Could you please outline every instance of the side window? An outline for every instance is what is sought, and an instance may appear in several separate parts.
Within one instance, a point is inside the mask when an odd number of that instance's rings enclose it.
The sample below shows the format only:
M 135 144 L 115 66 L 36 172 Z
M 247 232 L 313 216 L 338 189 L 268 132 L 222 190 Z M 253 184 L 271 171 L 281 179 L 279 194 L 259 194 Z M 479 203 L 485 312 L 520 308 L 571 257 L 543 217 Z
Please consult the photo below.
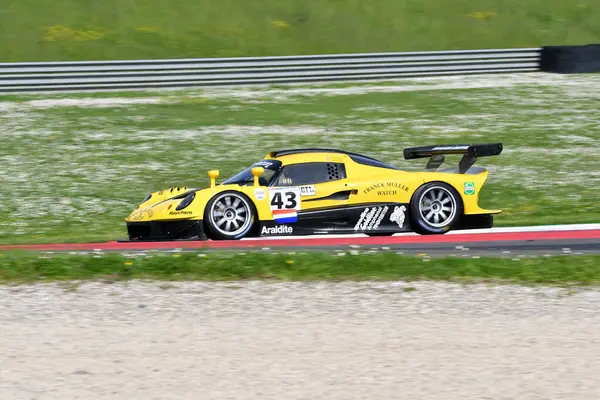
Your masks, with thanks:
M 346 176 L 344 164 L 340 163 L 304 163 L 285 166 L 276 181 L 274 186 L 295 186 L 322 183 L 324 182 L 344 179 Z

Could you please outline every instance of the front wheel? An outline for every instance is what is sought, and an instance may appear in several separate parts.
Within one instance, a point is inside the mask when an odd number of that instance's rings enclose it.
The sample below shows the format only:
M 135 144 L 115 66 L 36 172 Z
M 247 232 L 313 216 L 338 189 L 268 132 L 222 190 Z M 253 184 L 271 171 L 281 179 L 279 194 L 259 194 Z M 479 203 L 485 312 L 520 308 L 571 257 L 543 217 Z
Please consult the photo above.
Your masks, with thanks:
M 415 232 L 422 234 L 443 234 L 449 231 L 457 222 L 461 217 L 463 213 L 463 207 L 462 200 L 456 190 L 448 184 L 440 182 L 434 182 L 425 184 L 416 190 L 412 198 L 410 206 L 411 214 L 411 224 Z
M 207 230 L 210 238 L 217 240 L 235 240 L 240 239 L 249 233 L 253 225 L 255 217 L 255 213 L 254 208 L 250 200 L 242 193 L 231 191 L 220 193 L 208 202 L 205 212 L 205 221 Z

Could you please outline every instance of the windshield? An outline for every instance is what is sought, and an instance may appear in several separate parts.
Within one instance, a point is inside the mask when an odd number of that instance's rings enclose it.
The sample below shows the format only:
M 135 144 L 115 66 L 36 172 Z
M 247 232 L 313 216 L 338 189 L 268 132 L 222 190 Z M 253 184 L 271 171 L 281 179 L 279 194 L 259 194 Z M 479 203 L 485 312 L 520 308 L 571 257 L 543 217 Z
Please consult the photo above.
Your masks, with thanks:
M 251 172 L 251 169 L 255 167 L 263 167 L 265 172 L 259 179 L 260 186 L 268 186 L 269 184 L 281 169 L 282 161 L 274 160 L 261 160 L 242 171 L 224 181 L 222 184 L 238 184 L 243 185 L 249 183 L 253 183 L 254 177 Z

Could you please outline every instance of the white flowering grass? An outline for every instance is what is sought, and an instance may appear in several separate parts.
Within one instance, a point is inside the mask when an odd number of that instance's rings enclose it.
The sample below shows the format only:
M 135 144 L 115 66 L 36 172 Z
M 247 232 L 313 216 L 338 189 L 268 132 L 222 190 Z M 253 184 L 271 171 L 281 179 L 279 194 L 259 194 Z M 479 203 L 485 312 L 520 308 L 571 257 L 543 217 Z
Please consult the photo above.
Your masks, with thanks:
M 481 159 L 478 163 L 492 171 L 481 199 L 483 206 L 503 208 L 506 212 L 496 219 L 498 225 L 513 225 L 600 221 L 594 190 L 600 179 L 600 75 L 566 76 L 539 74 L 513 74 L 492 76 L 429 78 L 370 83 L 275 87 L 238 87 L 138 92 L 0 96 L 0 243 L 105 240 L 125 237 L 123 218 L 147 192 L 174 185 L 205 186 L 207 169 L 219 168 L 223 178 L 264 156 L 269 150 L 294 147 L 333 147 L 364 153 L 415 171 L 422 168 L 424 161 L 402 161 L 403 147 L 437 143 L 504 142 L 505 149 L 501 156 Z

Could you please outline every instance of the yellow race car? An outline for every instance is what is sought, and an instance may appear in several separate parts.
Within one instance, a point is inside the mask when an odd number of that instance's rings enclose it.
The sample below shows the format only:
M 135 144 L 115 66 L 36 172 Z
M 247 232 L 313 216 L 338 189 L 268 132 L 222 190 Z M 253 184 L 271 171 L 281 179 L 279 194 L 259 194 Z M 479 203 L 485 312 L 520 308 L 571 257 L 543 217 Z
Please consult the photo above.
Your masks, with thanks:
M 149 194 L 126 219 L 129 240 L 161 240 L 194 239 L 233 240 L 254 236 L 266 236 L 363 233 L 373 236 L 412 231 L 422 234 L 443 234 L 452 229 L 488 228 L 492 226 L 493 215 L 502 211 L 481 209 L 478 204 L 479 193 L 489 173 L 486 169 L 473 166 L 478 157 L 499 155 L 503 148 L 501 143 L 472 145 L 444 145 L 404 148 L 404 159 L 429 158 L 424 172 L 409 172 L 366 156 L 339 150 L 325 149 L 295 149 L 270 152 L 265 158 L 217 185 L 218 170 L 209 171 L 210 187 L 202 189 L 176 187 Z M 463 154 L 460 161 L 455 168 L 440 169 L 447 154 Z

